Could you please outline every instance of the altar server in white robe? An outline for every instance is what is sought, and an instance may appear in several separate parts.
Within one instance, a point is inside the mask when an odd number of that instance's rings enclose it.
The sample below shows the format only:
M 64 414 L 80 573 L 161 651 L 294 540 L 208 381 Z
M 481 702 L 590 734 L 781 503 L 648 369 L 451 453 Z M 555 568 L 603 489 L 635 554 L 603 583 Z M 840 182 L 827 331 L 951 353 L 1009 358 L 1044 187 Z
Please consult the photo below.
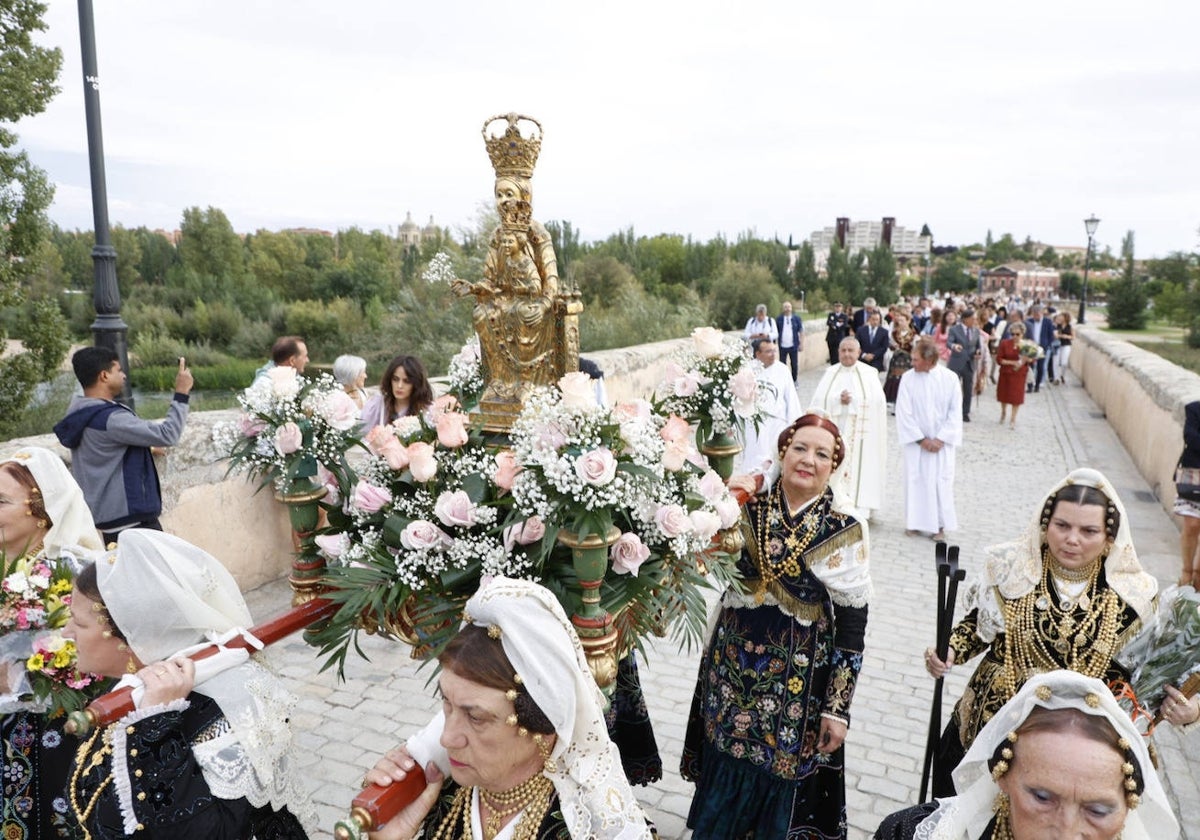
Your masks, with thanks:
M 763 366 L 757 375 L 759 386 L 772 395 L 769 408 L 756 430 L 752 424 L 747 424 L 744 431 L 744 448 L 734 466 L 734 475 L 758 473 L 766 474 L 776 458 L 779 434 L 801 415 L 802 410 L 790 368 L 779 360 L 778 344 L 768 338 L 755 342 L 755 357 Z
M 954 501 L 955 453 L 962 441 L 961 384 L 954 373 L 938 365 L 938 346 L 928 337 L 917 342 L 912 355 L 913 368 L 902 376 L 898 391 L 895 416 L 899 442 L 903 449 L 906 534 L 911 536 L 923 532 L 938 540 L 945 539 L 945 531 L 957 529 Z
M 870 518 L 872 511 L 881 508 L 885 480 L 887 453 L 886 398 L 876 369 L 860 361 L 861 348 L 856 338 L 848 337 L 839 342 L 839 362 L 825 372 L 808 405 L 825 412 L 839 428 L 846 450 L 841 466 L 831 475 L 830 484 L 836 494 L 844 494 L 855 508 L 854 515 L 861 520 Z

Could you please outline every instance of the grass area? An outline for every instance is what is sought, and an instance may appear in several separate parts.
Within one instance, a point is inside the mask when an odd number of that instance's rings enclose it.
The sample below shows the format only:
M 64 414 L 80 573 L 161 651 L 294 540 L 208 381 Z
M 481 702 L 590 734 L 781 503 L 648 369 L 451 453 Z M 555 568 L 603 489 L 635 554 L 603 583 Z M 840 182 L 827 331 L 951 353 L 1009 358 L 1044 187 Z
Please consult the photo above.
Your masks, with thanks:
M 1193 372 L 1200 373 L 1200 349 L 1190 347 L 1181 341 L 1143 341 L 1133 340 L 1137 333 L 1131 335 L 1130 343 L 1140 348 L 1156 354 L 1173 363 Z

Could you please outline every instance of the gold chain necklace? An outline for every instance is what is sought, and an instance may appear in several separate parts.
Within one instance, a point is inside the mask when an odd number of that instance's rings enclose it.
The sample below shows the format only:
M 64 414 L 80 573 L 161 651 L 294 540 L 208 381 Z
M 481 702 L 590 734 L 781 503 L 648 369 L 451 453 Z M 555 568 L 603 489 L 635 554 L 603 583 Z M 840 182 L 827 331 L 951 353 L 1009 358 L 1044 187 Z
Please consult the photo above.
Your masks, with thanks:
M 795 526 L 787 526 L 788 532 L 783 541 L 784 547 L 779 562 L 771 560 L 769 547 L 771 520 L 777 515 L 781 524 L 784 520 L 783 507 L 787 502 L 779 486 L 772 493 L 767 503 L 758 509 L 756 526 L 758 542 L 757 564 L 760 575 L 760 582 L 756 595 L 757 603 L 763 603 L 768 586 L 783 576 L 798 577 L 804 570 L 801 560 L 803 553 L 811 544 L 820 530 L 819 498 L 812 502 L 808 510 Z
M 1043 563 L 1041 584 L 1028 594 L 1004 602 L 1005 642 L 1005 662 L 1003 684 L 1006 702 L 1030 676 L 1041 672 L 1063 668 L 1096 678 L 1104 677 L 1117 644 L 1118 624 L 1123 608 L 1117 593 L 1107 587 L 1097 592 L 1101 561 L 1092 571 L 1087 587 L 1077 600 L 1064 599 L 1057 605 L 1050 578 L 1050 564 Z M 1083 612 L 1083 617 L 1077 617 L 1078 610 Z
M 1063 581 L 1076 583 L 1092 579 L 1097 575 L 1102 559 L 1101 555 L 1086 566 L 1078 569 L 1069 569 L 1063 566 L 1059 560 L 1051 553 L 1047 546 L 1043 551 L 1043 568 L 1049 568 L 1053 576 Z
M 80 745 L 77 751 L 74 771 L 71 776 L 69 787 L 70 805 L 76 816 L 85 840 L 91 840 L 91 835 L 87 827 L 87 822 L 95 808 L 103 792 L 112 781 L 113 777 L 111 772 L 102 779 L 85 807 L 80 804 L 77 789 L 82 776 L 93 769 L 104 764 L 106 758 L 112 751 L 110 740 L 109 729 L 103 730 L 103 739 L 101 748 L 91 756 L 90 760 L 85 761 L 101 732 L 98 728 L 87 741 Z
M 492 840 L 502 829 L 500 821 L 524 808 L 528 809 L 514 828 L 514 840 L 536 840 L 538 830 L 550 808 L 554 792 L 553 783 L 543 775 L 539 774 L 516 788 L 496 794 L 480 791 L 481 804 L 486 804 L 493 815 L 486 819 L 483 832 L 486 840 Z M 446 816 L 439 825 L 431 840 L 454 840 L 454 829 L 461 818 L 463 829 L 458 840 L 469 840 L 472 836 L 472 788 L 462 787 L 457 791 Z M 507 800 L 518 795 L 518 790 L 529 794 L 517 808 L 498 811 L 489 799 L 502 798 Z

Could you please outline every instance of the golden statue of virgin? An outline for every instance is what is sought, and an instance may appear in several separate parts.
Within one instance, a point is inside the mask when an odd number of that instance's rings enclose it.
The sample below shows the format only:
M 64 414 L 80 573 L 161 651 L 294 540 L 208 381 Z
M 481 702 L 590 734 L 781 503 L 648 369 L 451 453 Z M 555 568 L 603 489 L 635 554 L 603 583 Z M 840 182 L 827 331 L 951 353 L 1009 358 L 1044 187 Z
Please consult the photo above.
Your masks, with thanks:
M 511 113 L 486 120 L 481 131 L 495 172 L 495 202 L 501 223 L 492 234 L 481 282 L 455 280 L 451 286 L 457 294 L 475 296 L 473 323 L 480 340 L 484 388 L 479 407 L 486 431 L 507 432 L 523 407 L 526 396 L 537 386 L 554 384 L 564 374 L 578 369 L 578 315 L 583 306 L 577 294 L 561 291 L 556 258 L 551 239 L 544 226 L 532 219 L 531 179 L 541 146 L 542 128 L 535 119 Z M 502 120 L 508 123 L 502 135 L 488 134 L 489 125 Z M 522 135 L 518 123 L 529 122 L 537 129 L 527 137 Z

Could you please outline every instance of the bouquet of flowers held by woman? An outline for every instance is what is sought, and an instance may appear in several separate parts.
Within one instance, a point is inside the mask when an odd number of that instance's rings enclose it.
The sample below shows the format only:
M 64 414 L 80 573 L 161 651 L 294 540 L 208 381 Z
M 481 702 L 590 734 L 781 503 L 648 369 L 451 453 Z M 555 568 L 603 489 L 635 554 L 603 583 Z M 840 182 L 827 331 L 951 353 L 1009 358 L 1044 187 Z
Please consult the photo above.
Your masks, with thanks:
M 1044 348 L 1037 343 L 1029 339 L 1022 339 L 1018 345 L 1018 352 L 1023 361 L 1032 362 L 1044 358 L 1045 355 Z
M 71 567 L 65 562 L 27 556 L 10 560 L 0 557 L 0 653 L 0 667 L 6 667 L 5 663 L 15 661 L 23 665 L 23 672 L 17 671 L 17 679 L 10 671 L 8 691 L 0 708 L 21 705 L 46 709 L 55 715 L 72 712 L 85 707 L 102 678 L 80 672 L 76 667 L 76 649 L 73 641 L 62 637 L 60 630 L 68 621 L 73 578 Z M 90 686 L 94 691 L 84 692 Z
M 763 413 L 767 395 L 760 392 L 749 347 L 741 339 L 726 335 L 713 327 L 700 327 L 692 331 L 692 345 L 675 352 L 667 363 L 665 375 L 656 389 L 655 409 L 663 414 L 680 416 L 697 427 L 697 441 L 703 441 L 715 435 L 729 434 L 749 421 L 757 424 Z
M 347 393 L 327 374 L 311 380 L 300 375 L 291 367 L 273 367 L 238 397 L 243 412 L 237 422 L 220 424 L 214 431 L 214 441 L 229 455 L 231 472 L 241 471 L 261 480 L 261 487 L 273 482 L 278 492 L 285 495 L 317 475 L 319 464 L 340 478 L 347 474 L 346 451 L 359 443 L 354 434 L 359 421 L 359 410 Z
M 1189 676 L 1200 671 L 1200 594 L 1190 587 L 1171 586 L 1159 595 L 1159 607 L 1154 617 L 1118 654 L 1118 662 L 1132 674 L 1127 690 L 1118 694 L 1118 699 L 1136 720 L 1152 721 L 1165 698 L 1164 686 L 1170 684 L 1180 688 Z

